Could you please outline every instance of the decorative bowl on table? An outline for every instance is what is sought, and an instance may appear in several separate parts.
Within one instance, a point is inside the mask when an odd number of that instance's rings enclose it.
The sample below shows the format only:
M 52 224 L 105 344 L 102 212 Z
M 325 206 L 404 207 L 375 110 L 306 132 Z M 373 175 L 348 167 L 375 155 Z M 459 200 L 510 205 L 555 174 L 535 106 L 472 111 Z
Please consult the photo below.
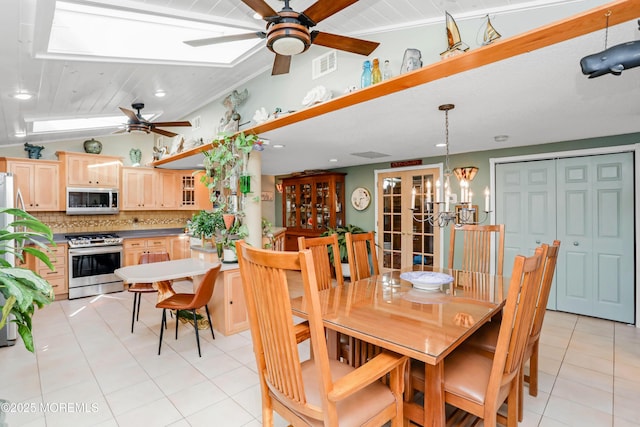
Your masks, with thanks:
M 411 282 L 414 288 L 422 290 L 433 291 L 440 290 L 440 287 L 444 284 L 452 283 L 454 279 L 451 275 L 437 272 L 425 271 L 413 271 L 401 273 L 400 278 L 407 281 Z

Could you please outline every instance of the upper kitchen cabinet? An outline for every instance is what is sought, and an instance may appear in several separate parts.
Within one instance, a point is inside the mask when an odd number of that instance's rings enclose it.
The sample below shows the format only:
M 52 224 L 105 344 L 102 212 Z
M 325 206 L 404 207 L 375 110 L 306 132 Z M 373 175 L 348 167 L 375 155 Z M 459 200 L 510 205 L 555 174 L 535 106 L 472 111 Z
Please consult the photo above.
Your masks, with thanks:
M 59 179 L 60 173 L 60 162 L 56 161 L 42 160 L 33 160 L 14 158 L 0 158 L 0 170 L 14 174 L 15 178 L 15 191 L 20 193 L 24 202 L 24 209 L 29 212 L 38 211 L 56 211 L 64 209 L 60 197 Z
M 122 159 L 119 157 L 71 152 L 57 152 L 56 154 L 66 169 L 66 185 L 70 187 L 94 187 L 115 188 L 119 188 Z
M 146 168 L 127 167 L 123 168 L 122 210 L 131 210 L 156 209 L 156 189 L 157 173 L 152 169 Z

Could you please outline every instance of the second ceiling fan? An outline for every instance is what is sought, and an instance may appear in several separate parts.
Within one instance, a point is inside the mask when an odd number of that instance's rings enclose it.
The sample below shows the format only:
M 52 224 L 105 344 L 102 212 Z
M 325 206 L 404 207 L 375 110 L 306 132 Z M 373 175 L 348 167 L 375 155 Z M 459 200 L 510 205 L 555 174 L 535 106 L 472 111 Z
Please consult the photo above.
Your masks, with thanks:
M 289 0 L 284 0 L 284 8 L 278 13 L 263 0 L 241 0 L 248 6 L 260 15 L 266 22 L 266 30 L 255 32 L 187 41 L 184 43 L 195 47 L 228 42 L 252 39 L 257 37 L 266 39 L 268 48 L 276 54 L 272 71 L 272 75 L 285 74 L 289 72 L 291 56 L 306 51 L 313 44 L 367 56 L 375 50 L 380 43 L 345 36 L 332 34 L 310 29 L 322 21 L 354 3 L 359 0 L 319 0 L 302 12 L 297 12 L 289 7 Z

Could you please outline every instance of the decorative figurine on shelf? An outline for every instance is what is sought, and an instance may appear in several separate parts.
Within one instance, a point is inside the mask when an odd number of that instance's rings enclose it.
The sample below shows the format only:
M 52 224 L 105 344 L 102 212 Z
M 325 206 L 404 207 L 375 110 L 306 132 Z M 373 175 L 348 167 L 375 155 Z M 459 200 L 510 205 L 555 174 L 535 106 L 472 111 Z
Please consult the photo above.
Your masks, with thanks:
M 371 63 L 368 59 L 363 62 L 363 70 L 361 76 L 361 88 L 365 88 L 371 85 L 372 77 Z
M 401 74 L 415 70 L 421 68 L 423 64 L 421 58 L 421 54 L 420 50 L 412 48 L 405 49 L 405 51 L 401 68 L 400 73 Z
M 27 151 L 29 160 L 30 159 L 40 159 L 41 157 L 41 151 L 46 147 L 42 146 L 39 146 L 30 144 L 26 142 L 25 142 L 24 146 L 24 150 Z
M 93 138 L 89 140 L 84 141 L 83 146 L 86 153 L 95 154 L 100 154 L 102 149 L 102 142 L 98 141 Z
M 484 46 L 490 44 L 495 40 L 500 38 L 501 36 L 493 26 L 490 20 L 489 15 L 486 16 L 487 21 L 484 33 L 482 45 Z
M 376 84 L 381 82 L 382 80 L 382 73 L 380 69 L 379 60 L 378 58 L 373 58 L 372 62 L 373 66 L 371 76 L 372 80 L 372 84 Z
M 448 47 L 446 51 L 445 51 L 440 54 L 442 59 L 461 54 L 469 50 L 469 46 L 462 42 L 459 30 L 457 25 L 455 21 L 451 15 L 447 12 L 445 12 L 446 18 L 446 31 L 448 43 Z
M 308 92 L 302 101 L 302 105 L 309 107 L 315 104 L 321 103 L 331 99 L 332 95 L 331 91 L 321 85 L 315 87 Z
M 218 127 L 218 133 L 233 133 L 239 131 L 239 123 L 241 116 L 237 111 L 237 107 L 244 103 L 249 96 L 247 88 L 243 91 L 239 93 L 236 89 L 223 100 L 223 105 L 226 109 L 225 115 L 220 120 L 220 124 Z

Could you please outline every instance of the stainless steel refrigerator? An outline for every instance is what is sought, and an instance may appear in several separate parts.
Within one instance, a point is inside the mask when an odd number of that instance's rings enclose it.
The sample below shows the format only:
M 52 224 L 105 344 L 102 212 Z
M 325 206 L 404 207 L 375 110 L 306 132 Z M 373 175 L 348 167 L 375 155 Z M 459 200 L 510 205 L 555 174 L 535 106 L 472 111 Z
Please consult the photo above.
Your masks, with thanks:
M 9 208 L 14 207 L 14 176 L 9 173 L 0 173 L 0 207 Z M 15 323 L 10 321 L 11 319 L 11 315 L 10 317 L 5 325 L 0 331 L 0 347 L 14 345 L 17 337 L 17 329 Z M 0 229 L 6 229 L 12 221 L 12 216 L 4 213 L 0 213 Z M 7 254 L 0 254 L 0 257 L 2 257 L 8 261 L 13 265 L 15 264 L 15 258 L 13 254 Z M 4 306 L 5 299 L 2 293 L 0 293 L 0 305 Z M 5 244 L 4 242 L 0 244 Z

